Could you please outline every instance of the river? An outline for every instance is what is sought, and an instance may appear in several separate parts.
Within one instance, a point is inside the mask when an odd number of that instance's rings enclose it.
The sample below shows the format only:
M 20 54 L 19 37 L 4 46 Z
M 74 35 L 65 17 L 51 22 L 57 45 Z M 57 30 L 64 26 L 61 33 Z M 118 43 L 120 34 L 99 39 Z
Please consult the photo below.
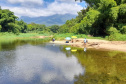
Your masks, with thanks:
M 100 50 L 90 49 L 82 49 L 73 47 L 66 45 L 63 46 L 54 44 L 46 43 L 42 40 L 16 40 L 14 41 L 0 43 L 0 84 L 126 84 L 126 53 L 115 51 Z M 73 52 L 69 50 L 66 50 L 66 47 L 71 47 L 71 49 L 75 49 L 78 51 Z

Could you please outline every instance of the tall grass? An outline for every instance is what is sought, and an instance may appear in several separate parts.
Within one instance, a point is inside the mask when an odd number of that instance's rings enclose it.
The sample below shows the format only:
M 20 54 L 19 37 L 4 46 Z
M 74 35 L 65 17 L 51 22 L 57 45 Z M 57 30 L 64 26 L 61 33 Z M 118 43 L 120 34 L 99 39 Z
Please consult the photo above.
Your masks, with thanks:
M 69 33 L 65 33 L 63 34 L 54 34 L 54 36 L 53 37 L 58 40 L 62 40 L 66 38 L 67 37 L 77 36 L 77 38 L 81 38 L 94 39 L 105 39 L 101 37 L 93 37 L 83 34 L 79 34 Z
M 67 37 L 77 36 L 77 38 L 81 38 L 94 39 L 111 40 L 114 41 L 126 41 L 126 34 L 122 34 L 118 33 L 113 35 L 107 36 L 105 38 L 101 37 L 94 37 L 83 34 L 79 34 L 69 33 L 60 34 L 56 33 L 54 35 L 53 33 L 53 38 L 55 38 L 57 40 L 63 40 Z M 34 38 L 29 38 L 31 37 L 46 36 L 48 36 L 52 34 L 42 33 L 44 34 L 40 33 L 42 34 L 38 33 L 21 33 L 18 35 L 16 35 L 12 33 L 4 32 L 6 33 L 0 33 L 0 41 L 14 40 L 17 39 L 36 39 Z M 47 39 L 49 38 L 44 38 Z
M 126 41 L 126 34 L 123 34 L 117 33 L 113 35 L 107 36 L 105 38 L 103 37 L 97 37 L 89 36 L 84 34 L 80 34 L 68 33 L 60 34 L 56 33 L 58 34 L 54 34 L 53 38 L 57 39 L 58 40 L 63 40 L 67 37 L 77 36 L 77 38 L 81 38 L 94 39 L 108 40 L 113 41 Z
M 106 36 L 106 40 L 107 39 L 111 41 L 126 41 L 126 34 L 114 33 L 116 34 L 109 35 L 111 36 Z
M 32 33 L 21 33 L 18 35 L 16 35 L 12 33 L 4 32 L 6 33 L 0 33 L 0 42 L 6 42 L 10 41 L 8 42 L 13 41 L 19 39 L 24 40 L 28 40 L 37 39 L 41 39 L 39 38 L 30 38 L 32 37 L 45 36 L 44 34 Z M 48 40 L 49 39 L 51 38 L 44 38 Z M 48 36 L 47 34 L 46 36 Z
M 0 33 L 0 39 L 4 38 L 2 39 L 6 38 L 10 38 L 10 39 L 14 38 L 18 38 L 22 37 L 23 38 L 28 37 L 41 36 L 49 36 L 47 34 L 43 34 L 33 33 L 21 33 L 18 35 L 16 35 L 12 33 L 4 32 L 6 33 Z

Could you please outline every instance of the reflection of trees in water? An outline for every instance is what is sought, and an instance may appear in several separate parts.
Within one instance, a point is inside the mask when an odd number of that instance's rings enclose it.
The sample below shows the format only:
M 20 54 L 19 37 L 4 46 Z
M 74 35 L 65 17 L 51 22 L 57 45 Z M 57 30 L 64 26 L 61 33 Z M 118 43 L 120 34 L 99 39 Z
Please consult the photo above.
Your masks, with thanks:
M 81 75 L 77 77 L 77 76 L 75 77 L 77 81 L 75 81 L 75 84 L 126 84 L 126 64 L 125 66 L 126 60 L 121 58 L 123 57 L 121 56 L 126 56 L 126 54 L 117 52 L 109 51 L 101 51 L 91 50 L 87 52 L 86 53 L 86 54 L 81 51 L 80 52 L 75 54 L 75 55 L 78 59 L 80 63 L 84 66 L 85 66 L 86 71 L 84 75 Z
M 16 47 L 20 45 L 20 46 L 23 45 L 27 44 L 36 45 L 41 44 L 48 41 L 49 40 L 39 39 L 33 39 L 29 40 L 16 40 L 4 42 L 0 42 L 0 50 L 15 50 Z
M 112 76 L 105 73 L 95 74 L 97 73 L 91 73 L 87 72 L 87 73 L 84 74 L 86 75 L 80 75 L 77 77 L 76 75 L 75 79 L 78 80 L 73 83 L 75 84 L 126 84 L 126 82 L 124 80 L 120 80 L 117 76 Z
M 41 43 L 45 42 L 45 40 L 14 40 L 12 41 L 0 42 L 0 74 L 2 76 L 1 74 L 3 74 L 3 72 L 10 71 L 8 70 L 14 67 L 12 66 L 15 66 L 16 57 L 15 54 L 15 50 L 17 46 L 19 46 L 27 44 L 35 45 L 38 44 L 43 44 Z
M 68 54 L 68 57 L 69 56 L 73 55 L 77 57 L 80 64 L 85 67 L 85 74 L 83 75 L 75 76 L 75 80 L 77 80 L 73 83 L 78 84 L 126 84 L 126 57 L 125 59 L 126 53 L 123 53 L 115 51 L 105 51 L 93 50 L 89 50 L 85 53 L 83 50 L 79 50 L 75 53 L 72 53 L 72 51 L 69 55 L 68 52 L 65 49 L 65 47 L 60 50 L 67 54 Z

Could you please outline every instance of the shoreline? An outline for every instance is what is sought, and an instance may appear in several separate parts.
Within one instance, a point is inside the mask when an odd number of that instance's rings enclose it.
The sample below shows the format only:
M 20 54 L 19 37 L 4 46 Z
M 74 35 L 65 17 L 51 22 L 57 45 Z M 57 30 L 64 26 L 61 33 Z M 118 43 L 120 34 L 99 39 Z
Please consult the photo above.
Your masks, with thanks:
M 88 48 L 101 49 L 112 50 L 124 52 L 126 53 L 126 41 L 110 41 L 95 39 L 87 39 L 88 41 L 86 45 L 86 48 Z M 70 46 L 75 47 L 84 48 L 84 44 L 83 40 L 85 40 L 80 38 L 75 40 L 77 41 L 73 43 L 65 43 L 66 41 L 67 40 L 57 41 L 53 41 L 55 42 L 50 41 L 49 43 L 59 44 L 62 45 L 67 45 L 65 44 L 69 45 L 72 45 Z

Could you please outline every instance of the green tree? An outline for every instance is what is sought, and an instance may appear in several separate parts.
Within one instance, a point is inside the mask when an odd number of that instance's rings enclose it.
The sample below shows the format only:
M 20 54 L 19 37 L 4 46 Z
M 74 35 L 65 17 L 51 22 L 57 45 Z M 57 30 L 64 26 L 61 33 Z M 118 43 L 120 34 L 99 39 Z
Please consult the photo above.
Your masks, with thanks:
M 20 26 L 16 24 L 12 23 L 8 23 L 9 28 L 8 31 L 9 32 L 13 32 L 13 33 L 18 35 L 20 31 Z
M 65 24 L 61 26 L 60 25 L 59 32 L 62 33 L 71 33 L 71 28 L 75 25 L 76 25 L 77 22 L 76 19 L 70 19 L 72 20 L 67 20 Z
M 95 27 L 96 23 L 94 23 L 98 20 L 100 13 L 100 12 L 96 10 L 90 9 L 90 11 L 86 13 L 86 18 L 85 16 L 81 22 L 79 28 L 80 26 L 81 33 L 90 34 L 94 35 L 98 33 L 100 31 L 96 28 Z M 94 27 L 94 28 L 93 29 L 93 27 Z
M 126 26 L 123 26 L 120 31 L 121 31 L 122 34 L 126 34 Z
M 12 12 L 7 9 L 3 9 L 5 10 L 0 9 L 0 20 L 1 30 L 2 32 L 11 31 L 13 32 L 14 28 L 13 30 L 14 26 L 13 28 L 11 24 L 10 26 L 10 24 L 14 23 L 13 26 L 15 23 L 15 21 L 18 17 L 15 16 L 13 12 Z
M 39 25 L 38 30 L 39 31 L 43 31 L 46 27 L 46 25 L 42 24 L 43 25 L 39 24 L 38 27 Z
M 81 15 L 83 15 L 80 11 L 76 19 L 78 22 L 78 26 L 73 27 L 71 27 L 76 29 L 72 29 L 74 30 L 77 29 L 77 31 L 75 32 L 81 33 L 85 33 L 95 35 L 100 35 L 105 36 L 103 35 L 108 35 L 108 27 L 113 27 L 118 31 L 122 33 L 122 31 L 126 28 L 121 28 L 123 27 L 119 25 L 125 25 L 126 21 L 126 0 L 83 0 L 84 1 L 89 5 L 89 10 L 87 11 L 85 11 L 84 16 Z M 78 0 L 81 1 L 82 1 L 82 0 Z M 77 28 L 75 27 L 79 27 Z
M 76 18 L 77 23 L 78 23 L 82 22 L 80 21 L 84 19 L 83 18 L 86 16 L 86 12 L 88 12 L 90 7 L 86 7 L 88 8 L 81 10 L 82 11 L 78 12 L 78 16 Z
M 58 31 L 60 27 L 57 25 L 53 25 L 48 28 L 54 33 L 58 33 Z
M 20 32 L 25 33 L 26 33 L 26 32 L 28 28 L 27 29 L 27 24 L 22 20 L 18 21 L 15 23 L 21 27 L 19 28 Z

